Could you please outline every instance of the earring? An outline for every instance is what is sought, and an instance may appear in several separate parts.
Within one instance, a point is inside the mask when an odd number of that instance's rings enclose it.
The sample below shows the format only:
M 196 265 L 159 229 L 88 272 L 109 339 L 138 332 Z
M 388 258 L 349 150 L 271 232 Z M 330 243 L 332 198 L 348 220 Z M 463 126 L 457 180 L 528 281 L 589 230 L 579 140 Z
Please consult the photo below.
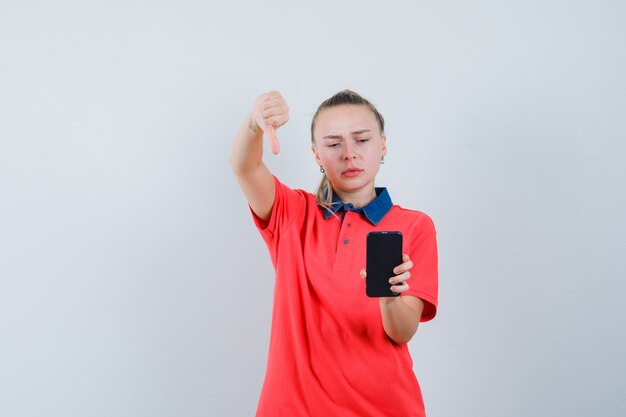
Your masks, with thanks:
M 381 157 L 380 164 L 384 164 L 385 160 L 384 157 L 385 156 Z
M 320 167 L 320 171 L 321 173 L 325 173 L 325 171 L 323 167 L 321 165 Z

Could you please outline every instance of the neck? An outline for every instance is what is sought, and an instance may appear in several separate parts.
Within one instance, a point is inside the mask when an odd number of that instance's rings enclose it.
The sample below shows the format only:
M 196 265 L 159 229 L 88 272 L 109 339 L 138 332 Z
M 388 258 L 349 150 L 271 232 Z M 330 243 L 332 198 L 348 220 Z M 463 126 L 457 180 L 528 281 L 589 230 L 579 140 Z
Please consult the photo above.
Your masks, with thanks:
M 341 191 L 335 191 L 335 193 L 344 204 L 351 203 L 357 208 L 364 207 L 376 198 L 376 193 L 373 187 L 370 190 L 364 191 L 349 192 Z

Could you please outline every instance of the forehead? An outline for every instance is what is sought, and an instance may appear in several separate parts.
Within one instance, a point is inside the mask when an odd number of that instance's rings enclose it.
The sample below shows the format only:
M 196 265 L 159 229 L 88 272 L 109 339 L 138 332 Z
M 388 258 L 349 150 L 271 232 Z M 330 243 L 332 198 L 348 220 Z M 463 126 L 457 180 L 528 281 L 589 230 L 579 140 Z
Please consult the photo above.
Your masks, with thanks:
M 337 133 L 343 133 L 367 129 L 377 133 L 380 129 L 376 117 L 372 111 L 365 105 L 343 105 L 324 109 L 319 113 L 315 122 L 314 131 L 316 135 L 320 134 Z

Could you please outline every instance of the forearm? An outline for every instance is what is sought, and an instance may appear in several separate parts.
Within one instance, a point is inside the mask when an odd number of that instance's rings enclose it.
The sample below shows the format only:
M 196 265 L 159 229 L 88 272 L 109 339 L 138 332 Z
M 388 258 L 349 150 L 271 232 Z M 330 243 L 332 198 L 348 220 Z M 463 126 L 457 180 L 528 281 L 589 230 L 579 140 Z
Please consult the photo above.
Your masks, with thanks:
M 409 306 L 405 300 L 406 297 L 396 297 L 390 300 L 386 299 L 380 299 L 380 307 L 383 326 L 386 333 L 395 343 L 400 344 L 406 343 L 411 340 L 417 330 L 421 316 L 413 307 Z
M 251 115 L 248 115 L 237 132 L 234 139 L 230 160 L 231 167 L 237 176 L 244 175 L 251 173 L 260 167 L 263 163 L 262 159 L 263 155 L 263 131 L 258 126 Z

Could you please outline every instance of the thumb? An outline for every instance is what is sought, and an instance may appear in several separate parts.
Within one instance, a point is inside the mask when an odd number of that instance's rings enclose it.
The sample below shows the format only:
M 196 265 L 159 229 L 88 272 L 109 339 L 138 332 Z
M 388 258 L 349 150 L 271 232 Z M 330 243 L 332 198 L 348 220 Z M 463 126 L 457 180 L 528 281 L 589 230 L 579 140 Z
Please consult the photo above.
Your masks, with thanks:
M 268 136 L 270 143 L 272 151 L 274 154 L 278 154 L 280 150 L 278 139 L 276 135 L 276 128 L 271 124 L 266 124 L 265 127 L 265 131 Z

